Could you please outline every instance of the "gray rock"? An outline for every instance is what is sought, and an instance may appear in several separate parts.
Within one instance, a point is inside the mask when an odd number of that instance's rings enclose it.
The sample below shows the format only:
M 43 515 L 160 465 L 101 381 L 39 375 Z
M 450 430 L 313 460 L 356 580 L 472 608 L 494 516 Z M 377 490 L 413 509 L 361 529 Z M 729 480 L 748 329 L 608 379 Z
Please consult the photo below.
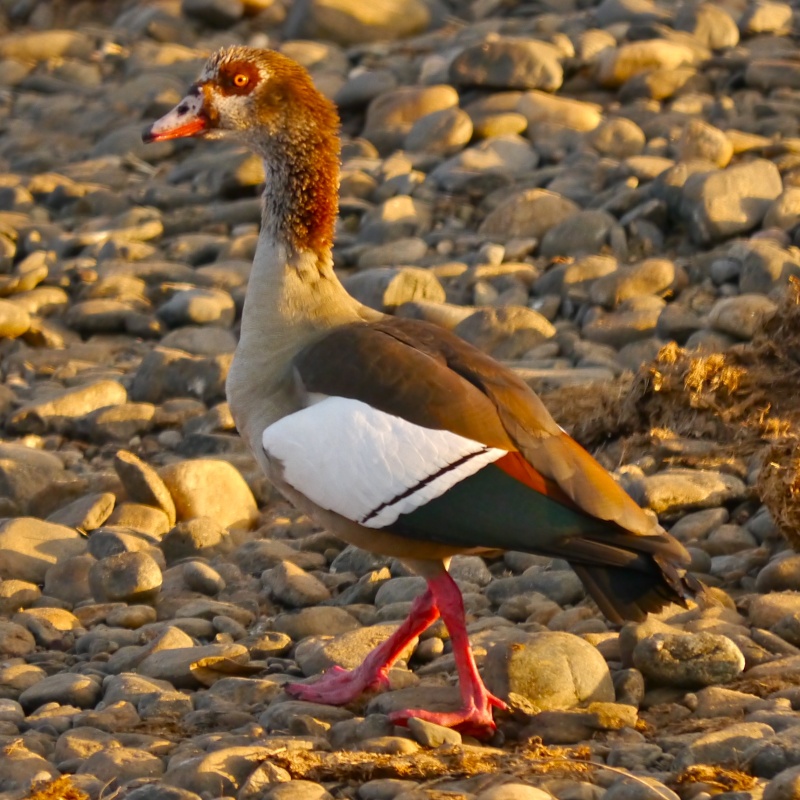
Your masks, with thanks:
M 762 325 L 766 321 L 773 316 L 778 307 L 775 303 L 762 295 L 754 294 L 743 294 L 735 297 L 723 298 L 715 303 L 708 315 L 709 322 L 713 329 L 744 340 L 749 340 Z
M 490 39 L 465 48 L 450 64 L 449 72 L 451 80 L 458 85 L 508 89 L 540 89 L 550 92 L 558 91 L 563 81 L 563 72 L 559 58 L 560 54 L 556 47 L 545 42 L 519 38 L 503 37 Z
M 518 358 L 537 345 L 550 338 L 555 334 L 555 328 L 544 316 L 532 309 L 520 306 L 507 306 L 496 308 L 485 308 L 476 310 L 454 328 L 454 333 L 472 344 L 497 358 L 504 359 Z
M 180 523 L 171 529 L 162 539 L 161 546 L 165 558 L 168 564 L 173 564 L 183 559 L 199 556 L 205 557 L 229 551 L 231 546 L 229 532 L 214 520 L 207 517 L 197 517 Z
M 710 162 L 723 169 L 729 164 L 734 152 L 733 144 L 723 131 L 698 119 L 691 119 L 685 128 L 678 144 L 679 159 L 683 161 L 702 160 Z
M 753 597 L 747 612 L 751 624 L 758 628 L 771 628 L 788 615 L 800 614 L 800 592 L 785 591 L 781 592 L 774 591 L 769 594 L 757 595 Z
M 408 3 L 395 0 L 379 0 L 368 7 L 355 0 L 306 0 L 297 5 L 288 19 L 286 37 L 317 39 L 332 41 L 346 46 L 372 42 L 392 41 L 409 37 L 422 32 L 427 28 L 431 18 L 430 9 L 420 0 Z
M 166 486 L 155 470 L 132 453 L 120 449 L 115 455 L 114 466 L 131 500 L 147 505 L 154 506 L 164 511 L 170 524 L 174 525 L 176 518 L 175 504 Z
M 369 270 L 352 276 L 346 279 L 345 286 L 349 293 L 364 304 L 381 311 L 391 312 L 403 303 L 417 301 L 443 302 L 445 298 L 445 291 L 438 279 L 428 270 L 412 267 L 382 267 Z
M 437 166 L 431 173 L 431 177 L 439 187 L 446 191 L 453 192 L 463 191 L 471 187 L 506 185 L 511 178 L 534 168 L 538 162 L 538 156 L 529 143 L 517 135 L 507 134 L 486 139 L 454 156 Z
M 779 172 L 775 164 L 764 159 L 757 159 L 715 172 L 695 175 L 689 178 L 684 185 L 682 212 L 694 242 L 705 245 L 752 230 L 761 222 L 771 203 L 781 194 L 783 187 Z
M 669 469 L 643 478 L 641 482 L 642 504 L 658 514 L 674 514 L 680 511 L 708 508 L 713 508 L 725 503 L 742 499 L 746 494 L 746 487 L 740 479 L 728 474 L 709 470 Z
M 594 130 L 603 120 L 602 107 L 596 104 L 581 101 L 566 97 L 555 96 L 538 90 L 533 90 L 523 93 L 519 99 L 516 110 L 527 120 L 528 126 L 532 128 L 541 123 L 552 124 L 558 129 L 570 131 L 586 132 Z
M 796 88 L 800 87 L 800 71 L 797 64 L 789 59 L 775 58 L 756 58 L 748 62 L 745 71 L 745 81 L 748 86 L 767 91 L 780 87 L 791 87 Z
M 224 384 L 232 359 L 232 354 L 227 353 L 216 356 L 192 356 L 181 351 L 164 348 L 155 348 L 145 356 L 135 374 L 131 387 L 131 398 L 137 402 L 159 403 L 169 398 L 180 397 L 198 397 L 209 403 L 225 399 Z
M 469 143 L 473 134 L 473 124 L 470 116 L 459 108 L 451 107 L 434 112 L 423 117 L 416 121 L 406 137 L 404 144 L 404 149 L 410 152 L 421 152 L 445 156 L 450 156 L 457 152 Z
M 462 736 L 458 731 L 416 718 L 411 717 L 408 721 L 408 727 L 411 734 L 418 743 L 425 747 L 432 748 L 436 748 L 442 745 L 460 745 L 462 742 Z
M 35 650 L 36 643 L 32 634 L 24 627 L 13 622 L 0 620 L 0 653 L 5 657 L 16 658 L 30 654 Z
M 164 765 L 160 757 L 140 749 L 127 747 L 118 747 L 100 750 L 94 753 L 82 762 L 76 774 L 93 775 L 107 784 L 114 782 L 118 785 L 124 785 L 136 779 L 156 779 L 164 773 Z
M 731 249 L 731 255 L 741 261 L 739 284 L 742 293 L 767 294 L 774 288 L 786 286 L 791 277 L 800 277 L 800 260 L 795 253 L 789 251 L 770 241 L 764 240 L 753 240 L 740 247 L 736 246 Z
M 415 122 L 428 114 L 458 105 L 458 94 L 452 87 L 443 85 L 418 87 L 405 86 L 384 93 L 375 98 L 368 106 L 363 136 L 375 145 L 379 151 L 386 152 L 400 146 Z
M 144 676 L 167 682 L 177 689 L 195 689 L 202 685 L 196 673 L 196 665 L 207 659 L 213 661 L 219 659 L 229 660 L 237 664 L 246 664 L 248 660 L 247 649 L 239 644 L 213 644 L 203 646 L 171 648 L 157 651 L 147 656 L 138 664 L 137 672 Z
M 539 240 L 549 230 L 567 219 L 579 209 L 575 203 L 555 193 L 540 189 L 530 189 L 512 194 L 489 213 L 479 227 L 479 232 L 496 241 L 504 241 L 509 238 L 532 237 Z
M 31 320 L 30 316 L 26 310 L 18 305 L 7 300 L 0 299 L 0 339 L 14 339 L 26 333 L 31 326 Z
M 612 309 L 631 298 L 643 295 L 664 295 L 675 285 L 678 272 L 673 262 L 667 259 L 651 258 L 629 267 L 622 268 L 600 277 L 592 283 L 589 293 L 590 300 L 607 308 Z
M 800 794 L 800 766 L 794 766 L 780 772 L 772 778 L 764 789 L 763 800 L 792 800 Z
M 656 779 L 649 776 L 637 776 L 636 779 L 625 777 L 619 778 L 611 784 L 603 795 L 603 800 L 679 800 L 679 796 Z
M 220 289 L 204 288 L 194 288 L 176 292 L 167 302 L 160 306 L 157 312 L 158 316 L 172 327 L 179 327 L 185 325 L 214 325 L 224 327 L 231 327 L 235 317 L 235 306 L 230 294 Z
M 739 32 L 737 24 L 726 9 L 708 2 L 703 2 L 696 5 L 692 4 L 685 4 L 679 8 L 673 24 L 676 30 L 689 32 L 702 44 L 714 50 L 735 47 L 739 42 Z
M 756 722 L 742 722 L 729 725 L 722 729 L 700 735 L 678 755 L 675 764 L 678 769 L 684 769 L 693 764 L 701 763 L 718 765 L 724 767 L 734 767 L 741 762 L 743 754 L 754 744 L 771 737 L 774 732 L 768 725 Z
M 153 426 L 156 407 L 149 403 L 125 403 L 119 405 L 99 409 L 86 415 L 77 421 L 75 427 L 77 433 L 88 438 L 91 442 L 127 442 L 136 436 L 140 436 L 148 432 Z
M 655 334 L 656 328 L 665 303 L 661 298 L 645 295 L 632 298 L 624 302 L 611 314 L 596 308 L 586 315 L 582 330 L 583 336 L 589 341 L 620 348 L 643 339 L 647 339 Z
M 277 615 L 272 623 L 274 629 L 289 636 L 293 641 L 299 641 L 309 636 L 318 636 L 322 635 L 333 636 L 357 629 L 361 626 L 357 619 L 345 609 L 326 606 L 314 606 L 287 613 Z
M 620 117 L 604 121 L 590 133 L 588 139 L 591 144 L 600 154 L 614 158 L 622 159 L 641 154 L 645 146 L 646 138 L 641 128 L 633 121 L 624 117 Z
M 68 527 L 79 528 L 85 531 L 91 531 L 101 526 L 106 521 L 113 510 L 116 498 L 114 494 L 106 492 L 89 494 L 59 509 L 48 516 L 47 521 Z
M 211 566 L 200 561 L 193 560 L 184 565 L 183 570 L 183 577 L 188 588 L 194 591 L 211 596 L 217 595 L 226 588 L 226 582 L 219 573 Z
M 508 698 L 511 693 L 520 695 L 542 710 L 555 709 L 569 709 L 590 702 L 614 702 L 614 688 L 605 660 L 593 646 L 576 636 L 561 632 L 534 633 L 520 645 L 505 641 L 497 643 L 489 649 L 484 669 L 484 678 L 491 691 L 501 697 Z
M 660 684 L 682 687 L 708 686 L 733 680 L 744 669 L 745 659 L 738 647 L 726 636 L 705 632 L 690 634 L 657 633 L 645 638 L 636 645 L 633 652 L 633 664 L 647 678 Z
M 101 682 L 93 676 L 61 673 L 44 678 L 21 693 L 19 701 L 23 708 L 28 712 L 32 711 L 47 703 L 57 703 L 61 705 L 72 705 L 82 708 L 93 708 L 100 699 L 102 692 Z
M 127 393 L 124 387 L 117 381 L 100 381 L 89 385 L 63 391 L 55 397 L 43 402 L 33 403 L 22 407 L 12 415 L 7 424 L 12 431 L 18 433 L 42 433 L 48 430 L 62 431 L 69 427 L 76 419 L 100 408 L 126 403 Z
M 368 654 L 395 631 L 397 625 L 389 624 L 381 624 L 362 627 L 333 636 L 310 637 L 301 642 L 295 649 L 295 661 L 306 676 L 316 675 L 335 665 L 348 669 L 352 669 L 360 665 Z M 417 645 L 417 639 L 413 639 L 400 655 L 401 660 L 409 658 Z
M 543 238 L 540 251 L 542 255 L 547 257 L 562 256 L 578 256 L 599 253 L 608 242 L 611 231 L 617 223 L 614 217 L 607 212 L 595 208 L 577 212 L 561 223 L 550 229 Z
M 18 610 L 32 606 L 41 596 L 41 591 L 37 585 L 26 581 L 11 579 L 0 581 L 0 616 L 10 616 Z
M 54 524 L 30 517 L 21 517 L 0 522 L 0 578 L 11 578 L 43 584 L 48 568 L 60 560 L 85 553 L 87 549 L 86 539 L 73 529 L 65 526 Z
M 96 560 L 89 554 L 84 554 L 60 560 L 47 569 L 44 580 L 44 589 L 47 596 L 57 598 L 73 606 L 93 598 L 89 583 L 89 573 Z
M 209 517 L 226 528 L 249 529 L 258 517 L 258 508 L 252 492 L 239 471 L 227 461 L 200 458 L 189 461 L 182 461 L 162 468 L 160 474 L 175 503 L 178 520 L 193 519 L 197 517 Z
M 196 19 L 214 28 L 226 28 L 235 24 L 244 15 L 246 3 L 241 0 L 199 0 L 181 0 L 181 12 L 189 17 Z
M 110 556 L 99 561 L 91 568 L 89 575 L 89 583 L 95 599 L 101 602 L 144 602 L 154 599 L 162 586 L 162 574 L 157 562 L 145 552 L 130 552 Z
M 330 599 L 330 592 L 321 581 L 301 568 L 289 561 L 282 561 L 274 568 L 265 572 L 262 576 L 262 580 L 276 600 L 290 607 L 301 608 L 316 605 Z

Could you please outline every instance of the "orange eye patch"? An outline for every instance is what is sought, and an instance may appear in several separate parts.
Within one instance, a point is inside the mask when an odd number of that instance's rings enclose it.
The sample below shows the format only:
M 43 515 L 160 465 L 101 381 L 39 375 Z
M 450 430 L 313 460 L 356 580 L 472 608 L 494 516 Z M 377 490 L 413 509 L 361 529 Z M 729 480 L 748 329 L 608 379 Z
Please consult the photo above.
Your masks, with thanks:
M 239 88 L 243 88 L 248 85 L 250 81 L 250 77 L 243 73 L 238 73 L 233 76 L 233 85 Z

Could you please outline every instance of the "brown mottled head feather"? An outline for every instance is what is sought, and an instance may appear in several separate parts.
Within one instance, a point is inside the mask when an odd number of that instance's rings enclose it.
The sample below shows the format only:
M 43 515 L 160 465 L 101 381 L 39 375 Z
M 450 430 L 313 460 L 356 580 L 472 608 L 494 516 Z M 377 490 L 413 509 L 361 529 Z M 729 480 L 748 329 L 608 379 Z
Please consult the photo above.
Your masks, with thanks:
M 333 103 L 323 96 L 314 85 L 310 75 L 301 65 L 275 51 L 243 47 L 232 47 L 221 50 L 209 59 L 198 82 L 206 98 L 206 112 L 217 130 L 234 132 L 265 159 L 267 180 L 265 224 L 273 227 L 275 235 L 296 251 L 309 250 L 326 255 L 333 243 L 334 227 L 338 209 L 339 145 L 339 119 Z

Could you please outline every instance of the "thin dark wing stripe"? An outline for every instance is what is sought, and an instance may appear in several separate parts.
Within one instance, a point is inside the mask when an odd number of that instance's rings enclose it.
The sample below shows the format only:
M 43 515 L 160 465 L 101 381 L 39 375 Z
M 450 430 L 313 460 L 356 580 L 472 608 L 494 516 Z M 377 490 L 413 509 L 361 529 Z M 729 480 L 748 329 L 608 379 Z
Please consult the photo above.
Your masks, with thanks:
M 444 466 L 435 472 L 427 476 L 416 484 L 375 507 L 366 515 L 361 520 L 361 524 L 368 524 L 369 521 L 377 516 L 385 509 L 406 499 L 422 489 L 440 477 L 454 470 L 476 457 L 488 452 L 488 448 L 484 447 L 480 447 L 476 452 L 469 453 L 458 459 Z

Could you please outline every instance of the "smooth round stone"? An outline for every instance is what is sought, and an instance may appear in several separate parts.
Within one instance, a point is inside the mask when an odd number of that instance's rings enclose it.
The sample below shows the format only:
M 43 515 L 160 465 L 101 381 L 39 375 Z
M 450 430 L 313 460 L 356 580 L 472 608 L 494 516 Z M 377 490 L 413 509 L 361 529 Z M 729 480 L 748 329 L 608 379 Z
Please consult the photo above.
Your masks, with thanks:
M 570 200 L 550 191 L 539 189 L 531 189 L 513 193 L 488 214 L 479 227 L 479 232 L 495 241 L 504 241 L 510 238 L 529 236 L 540 239 L 552 228 L 568 219 L 571 215 L 578 211 L 578 206 Z
M 646 141 L 645 134 L 639 126 L 631 120 L 621 117 L 603 122 L 589 134 L 588 140 L 595 149 L 603 155 L 621 159 L 642 154 Z
M 691 119 L 685 128 L 678 145 L 679 160 L 686 161 L 697 159 L 709 161 L 719 167 L 726 167 L 732 158 L 734 150 L 732 143 L 723 131 L 698 119 Z
M 416 121 L 406 137 L 404 144 L 404 149 L 410 152 L 421 152 L 445 156 L 449 156 L 458 151 L 468 144 L 473 134 L 473 125 L 470 116 L 461 109 L 453 107 L 434 112 Z
M 787 556 L 774 559 L 760 571 L 756 580 L 756 590 L 763 593 L 786 591 L 800 591 L 800 556 Z
M 656 633 L 640 641 L 633 650 L 633 663 L 647 678 L 659 684 L 682 687 L 707 686 L 730 681 L 742 672 L 745 663 L 743 654 L 735 644 L 725 636 L 702 632 L 693 634 Z
M 444 109 L 458 106 L 458 94 L 452 87 L 444 85 L 423 87 L 401 87 L 379 95 L 368 106 L 363 137 L 375 144 L 379 151 L 388 151 L 400 146 L 415 122 L 428 114 Z
M 174 524 L 176 517 L 175 505 L 169 491 L 163 481 L 154 469 L 132 453 L 124 450 L 118 450 L 114 459 L 114 467 L 132 501 L 154 506 L 163 510 L 167 516 L 170 524 Z
M 118 781 L 121 786 L 130 781 L 139 778 L 155 779 L 161 776 L 165 769 L 162 759 L 143 750 L 126 747 L 120 747 L 100 750 L 87 758 L 79 767 L 78 774 L 85 774 L 92 775 L 105 782 Z
M 99 700 L 102 694 L 102 687 L 100 681 L 91 676 L 68 673 L 61 673 L 44 678 L 29 688 L 22 692 L 19 698 L 20 705 L 29 712 L 47 703 L 57 703 L 64 706 L 71 705 L 80 708 L 93 708 Z
M 92 566 L 89 575 L 89 583 L 95 599 L 102 602 L 140 602 L 153 599 L 158 593 L 162 584 L 162 574 L 158 563 L 147 552 L 128 552 L 106 557 Z
M 216 325 L 222 327 L 231 327 L 235 317 L 235 308 L 234 301 L 228 293 L 220 289 L 196 288 L 177 292 L 165 303 L 157 311 L 157 315 L 173 328 L 185 325 Z
M 302 12 L 288 19 L 289 38 L 319 39 L 347 46 L 402 39 L 424 32 L 431 20 L 431 12 L 422 0 L 377 0 L 368 4 L 353 0 L 315 0 L 302 7 Z
M 252 492 L 238 470 L 228 462 L 214 459 L 197 459 L 175 463 L 162 468 L 160 474 L 175 503 L 178 520 L 188 520 L 198 517 L 209 517 L 223 527 L 249 529 L 257 518 L 258 510 Z
M 231 331 L 218 327 L 201 327 L 190 325 L 175 328 L 161 339 L 161 344 L 165 347 L 182 350 L 195 355 L 216 355 L 233 352 L 236 347 L 236 339 Z
M 173 564 L 182 559 L 197 556 L 209 556 L 228 549 L 229 545 L 229 535 L 227 530 L 212 519 L 202 516 L 179 523 L 162 538 L 161 547 L 168 564 Z
M 276 631 L 286 634 L 294 641 L 299 641 L 309 636 L 324 635 L 329 635 L 333 636 L 359 628 L 360 624 L 354 616 L 344 609 L 331 606 L 313 606 L 290 613 L 278 614 L 273 621 L 272 625 Z
M 572 708 L 590 702 L 614 702 L 614 692 L 612 680 L 605 661 L 596 648 L 577 636 L 562 632 L 528 634 L 521 642 L 507 640 L 498 642 L 489 648 L 484 670 L 484 677 L 489 688 L 499 696 L 507 698 L 511 693 L 521 695 L 543 710 Z
M 39 584 L 43 583 L 48 569 L 59 561 L 86 552 L 86 539 L 73 528 L 54 524 L 31 517 L 16 517 L 0 523 L 0 578 L 11 578 Z
M 199 561 L 191 561 L 183 566 L 183 577 L 187 587 L 194 591 L 211 596 L 218 594 L 225 589 L 226 585 L 225 581 L 222 577 L 214 568 L 209 565 Z
M 63 430 L 75 420 L 101 408 L 123 404 L 127 401 L 127 392 L 120 382 L 113 380 L 101 380 L 86 385 L 64 390 L 48 400 L 41 402 L 34 402 L 19 409 L 10 417 L 9 424 L 16 433 L 42 433 L 47 430 Z
M 27 655 L 31 653 L 35 650 L 36 644 L 33 636 L 24 626 L 5 620 L 0 620 L 0 653 L 5 657 L 9 657 L 14 658 Z
M 770 299 L 758 294 L 742 294 L 735 297 L 723 298 L 717 301 L 709 313 L 708 317 L 711 327 L 718 331 L 741 339 L 748 340 L 760 329 L 764 322 L 773 316 L 777 309 L 777 305 Z
M 26 310 L 20 306 L 5 299 L 0 299 L 0 339 L 13 339 L 23 335 L 31 326 L 31 318 Z
M 262 579 L 275 599 L 287 606 L 294 608 L 301 608 L 316 605 L 330 599 L 331 595 L 329 589 L 318 579 L 290 561 L 281 561 L 277 566 L 262 575 Z
M 509 37 L 489 39 L 467 47 L 450 63 L 449 73 L 452 81 L 463 86 L 477 86 L 501 89 L 539 89 L 550 92 L 558 91 L 563 81 L 563 73 L 557 48 L 546 42 Z
M 8 579 L 0 581 L 0 616 L 10 616 L 18 610 L 32 606 L 41 596 L 42 592 L 36 584 L 26 581 Z

